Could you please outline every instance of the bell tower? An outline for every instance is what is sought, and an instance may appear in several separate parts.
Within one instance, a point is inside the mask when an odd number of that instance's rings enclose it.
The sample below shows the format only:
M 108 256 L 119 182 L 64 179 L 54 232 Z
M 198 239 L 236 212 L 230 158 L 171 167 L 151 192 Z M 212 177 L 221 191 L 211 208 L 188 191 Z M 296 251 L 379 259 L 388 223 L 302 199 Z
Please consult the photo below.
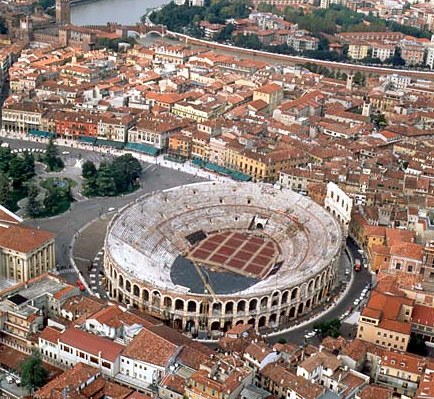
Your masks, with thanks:
M 71 7 L 70 0 L 56 0 L 55 6 L 56 12 L 56 23 L 60 25 L 70 24 L 71 22 Z

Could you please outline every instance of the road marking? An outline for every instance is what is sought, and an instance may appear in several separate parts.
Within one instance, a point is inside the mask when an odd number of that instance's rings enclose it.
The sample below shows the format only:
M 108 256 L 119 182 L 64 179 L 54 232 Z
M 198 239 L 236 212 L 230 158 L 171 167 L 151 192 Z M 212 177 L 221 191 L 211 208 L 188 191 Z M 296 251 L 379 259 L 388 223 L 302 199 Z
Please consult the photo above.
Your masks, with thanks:
M 153 166 L 155 166 L 153 164 L 149 164 L 144 170 L 145 171 L 149 169 Z
M 90 274 L 90 278 L 92 279 L 93 277 L 95 280 L 96 276 L 95 274 Z

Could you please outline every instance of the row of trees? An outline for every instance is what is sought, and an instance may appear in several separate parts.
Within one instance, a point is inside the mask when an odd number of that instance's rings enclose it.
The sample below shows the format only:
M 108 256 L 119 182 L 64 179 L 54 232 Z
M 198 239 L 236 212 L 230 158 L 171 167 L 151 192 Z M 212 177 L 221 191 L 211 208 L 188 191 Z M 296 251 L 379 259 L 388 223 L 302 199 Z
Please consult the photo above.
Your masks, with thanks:
M 92 161 L 87 161 L 83 164 L 82 171 L 82 175 L 85 180 L 84 185 L 84 194 L 88 196 L 113 196 L 133 191 L 138 188 L 140 184 L 138 180 L 142 172 L 142 168 L 140 162 L 130 154 L 126 154 L 116 158 L 111 162 L 102 162 L 98 169 Z

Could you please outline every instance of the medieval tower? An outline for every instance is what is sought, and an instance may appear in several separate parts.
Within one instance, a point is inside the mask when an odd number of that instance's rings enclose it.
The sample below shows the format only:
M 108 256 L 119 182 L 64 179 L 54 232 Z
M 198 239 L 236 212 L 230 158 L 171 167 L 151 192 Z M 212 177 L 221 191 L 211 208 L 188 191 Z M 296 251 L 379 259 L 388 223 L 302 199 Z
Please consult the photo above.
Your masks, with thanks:
M 56 20 L 57 24 L 61 25 L 70 24 L 71 22 L 71 7 L 70 0 L 56 0 L 56 6 L 55 4 L 56 14 Z

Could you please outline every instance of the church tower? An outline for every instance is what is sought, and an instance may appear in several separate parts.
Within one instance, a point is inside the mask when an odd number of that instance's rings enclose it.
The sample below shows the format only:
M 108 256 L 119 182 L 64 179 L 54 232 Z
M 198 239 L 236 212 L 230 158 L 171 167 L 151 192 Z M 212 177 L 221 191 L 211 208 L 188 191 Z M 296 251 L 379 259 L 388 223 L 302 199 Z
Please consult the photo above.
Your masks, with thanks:
M 351 91 L 353 88 L 353 83 L 354 75 L 351 73 L 347 75 L 346 88 L 347 90 Z
M 364 99 L 362 111 L 362 115 L 368 117 L 371 115 L 371 104 L 369 99 L 365 97 Z
M 56 23 L 60 25 L 70 24 L 71 22 L 71 7 L 70 0 L 56 0 L 56 6 L 55 4 L 56 14 Z
M 20 39 L 26 42 L 28 42 L 32 41 L 33 31 L 33 22 L 30 16 L 26 16 L 20 20 L 20 26 L 19 35 Z

